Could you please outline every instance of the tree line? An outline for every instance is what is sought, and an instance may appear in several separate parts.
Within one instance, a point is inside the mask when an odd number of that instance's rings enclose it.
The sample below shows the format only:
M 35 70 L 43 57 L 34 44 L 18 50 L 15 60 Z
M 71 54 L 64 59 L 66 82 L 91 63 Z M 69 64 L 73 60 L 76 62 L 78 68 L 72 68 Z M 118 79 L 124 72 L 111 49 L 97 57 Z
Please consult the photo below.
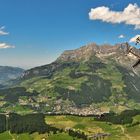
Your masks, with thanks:
M 126 110 L 122 112 L 119 114 L 113 113 L 115 112 L 105 113 L 100 116 L 101 117 L 97 116 L 96 115 L 95 120 L 102 121 L 111 122 L 109 123 L 118 124 L 131 124 L 133 121 L 133 117 L 137 115 L 140 115 L 140 110 L 135 110 L 137 109 L 133 110 Z
M 1 133 L 8 130 L 9 131 L 12 133 L 27 133 L 25 132 L 30 133 L 37 132 L 42 133 L 49 132 L 47 133 L 54 132 L 52 133 L 57 133 L 58 130 L 59 132 L 62 131 L 57 128 L 51 126 L 45 123 L 45 115 L 40 113 L 35 114 L 31 114 L 23 115 L 24 116 L 14 113 L 10 113 L 6 118 L 6 115 L 2 114 L 0 114 L 0 133 Z
M 0 133 L 1 133 L 8 130 L 9 131 L 12 133 L 20 134 L 21 133 L 27 133 L 32 134 L 30 133 L 38 132 L 39 134 L 46 133 L 46 132 L 51 135 L 51 134 L 55 134 L 59 133 L 66 132 L 71 136 L 74 138 L 79 138 L 85 140 L 87 140 L 87 135 L 83 132 L 71 129 L 67 130 L 67 131 L 63 129 L 54 127 L 50 125 L 45 122 L 45 115 L 41 113 L 34 114 L 20 115 L 15 113 L 11 113 L 7 115 L 7 116 L 3 114 L 0 114 Z

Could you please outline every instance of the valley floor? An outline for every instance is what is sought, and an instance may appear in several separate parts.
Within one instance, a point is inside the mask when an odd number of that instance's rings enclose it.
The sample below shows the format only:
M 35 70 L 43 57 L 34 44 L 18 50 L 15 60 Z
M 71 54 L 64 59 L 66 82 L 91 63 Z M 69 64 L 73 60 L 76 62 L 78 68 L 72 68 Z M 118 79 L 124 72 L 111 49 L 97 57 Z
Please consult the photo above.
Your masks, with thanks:
M 56 127 L 63 128 L 63 129 L 68 128 L 78 129 L 84 132 L 88 135 L 94 135 L 100 133 L 107 133 L 112 134 L 104 139 L 108 140 L 139 140 L 140 138 L 140 125 L 137 125 L 132 127 L 128 127 L 125 125 L 117 125 L 104 122 L 96 121 L 95 121 L 93 117 L 86 117 L 68 116 L 47 116 L 46 121 L 50 124 L 51 124 Z
M 68 135 L 67 131 L 68 129 L 72 129 L 78 131 L 78 130 L 83 132 L 87 135 L 90 136 L 94 136 L 97 134 L 110 134 L 110 136 L 104 137 L 104 140 L 139 140 L 140 138 L 140 125 L 137 125 L 129 127 L 126 125 L 120 125 L 112 124 L 105 122 L 97 121 L 92 117 L 82 117 L 67 115 L 58 115 L 54 116 L 46 116 L 45 120 L 46 122 L 46 123 L 61 129 L 66 130 L 66 132 L 59 133 L 55 134 L 47 134 L 49 133 L 42 134 L 36 133 L 38 132 L 31 134 L 26 133 L 20 134 L 12 134 L 8 131 L 5 132 L 0 134 L 0 140 L 74 140 L 72 139 L 79 140 L 77 139 L 72 137 Z M 140 117 L 139 115 L 134 118 L 134 121 L 140 119 Z

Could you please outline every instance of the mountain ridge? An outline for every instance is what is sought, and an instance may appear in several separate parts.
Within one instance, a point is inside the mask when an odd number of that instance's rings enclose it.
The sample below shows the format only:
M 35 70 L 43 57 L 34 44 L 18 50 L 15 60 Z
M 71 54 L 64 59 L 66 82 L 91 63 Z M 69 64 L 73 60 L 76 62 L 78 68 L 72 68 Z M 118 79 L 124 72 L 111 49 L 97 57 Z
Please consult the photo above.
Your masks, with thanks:
M 74 62 L 83 61 L 85 62 L 89 60 L 92 56 L 97 56 L 95 57 L 103 59 L 102 58 L 110 56 L 110 55 L 115 57 L 113 58 L 118 60 L 116 61 L 120 61 L 118 62 L 124 64 L 126 63 L 122 62 L 124 59 L 128 59 L 130 60 L 129 64 L 130 62 L 129 66 L 126 67 L 129 69 L 131 69 L 131 65 L 138 59 L 136 57 L 131 55 L 132 54 L 125 55 L 125 49 L 121 47 L 121 44 L 110 45 L 110 44 L 97 45 L 96 43 L 92 43 L 88 44 L 79 48 L 72 50 L 66 50 L 53 62 L 49 64 L 32 68 L 26 71 L 25 72 L 22 77 L 25 77 L 25 75 L 27 76 L 30 71 L 35 71 L 33 72 L 35 75 L 39 73 L 37 70 L 43 68 L 43 66 L 45 70 L 45 67 L 52 65 L 52 69 L 54 69 L 55 65 L 56 65 L 62 62 L 66 62 L 70 61 Z M 138 49 L 137 48 L 133 47 L 137 53 Z M 139 72 L 138 68 L 136 71 L 138 70 Z
M 131 55 L 125 55 L 125 49 L 119 44 L 113 46 L 109 45 L 98 46 L 95 44 L 91 44 L 79 49 L 65 52 L 66 56 L 64 58 L 64 53 L 55 61 L 52 63 L 38 67 L 33 68 L 24 72 L 20 79 L 13 85 L 13 90 L 9 89 L 11 95 L 9 98 L 9 94 L 5 97 L 3 97 L 4 104 L 2 107 L 2 109 L 7 111 L 9 108 L 14 111 L 18 108 L 25 108 L 29 111 L 33 111 L 47 113 L 47 112 L 56 113 L 82 114 L 86 115 L 93 114 L 98 114 L 111 111 L 119 112 L 123 111 L 127 109 L 140 109 L 140 83 L 139 66 L 134 73 L 131 67 L 136 60 L 136 58 Z M 0 92 L 2 96 L 6 93 L 8 93 L 8 89 Z M 74 54 L 75 52 L 75 57 L 69 58 L 70 53 Z M 15 99 L 11 98 L 13 94 Z M 10 105 L 14 102 L 14 106 Z M 20 109 L 20 112 L 25 110 Z M 5 108 L 3 106 L 9 106 Z
M 81 60 L 83 56 L 84 56 L 86 60 L 86 56 L 87 54 L 87 59 L 93 55 L 97 53 L 109 53 L 114 51 L 120 48 L 120 45 L 119 44 L 113 45 L 108 44 L 98 45 L 95 43 L 91 43 L 89 44 L 88 44 L 77 49 L 73 50 L 67 50 L 63 52 L 57 60 L 60 61 L 58 60 L 63 61 L 67 61 L 75 59 L 77 57 L 79 57 L 78 60 Z

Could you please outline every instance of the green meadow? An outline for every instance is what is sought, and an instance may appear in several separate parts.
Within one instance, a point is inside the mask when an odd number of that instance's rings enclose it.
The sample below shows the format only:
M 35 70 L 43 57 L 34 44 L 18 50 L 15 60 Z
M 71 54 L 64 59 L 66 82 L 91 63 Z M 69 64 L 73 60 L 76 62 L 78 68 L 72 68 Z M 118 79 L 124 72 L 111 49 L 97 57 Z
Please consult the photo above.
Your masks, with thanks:
M 139 140 L 140 138 L 140 125 L 136 125 L 136 126 L 129 127 L 126 125 L 118 125 L 105 122 L 95 121 L 93 117 L 87 117 L 69 116 L 47 116 L 46 118 L 46 122 L 56 127 L 65 129 L 70 128 L 77 129 L 75 130 L 80 130 L 84 132 L 88 135 L 93 135 L 99 133 L 109 133 L 112 135 L 110 136 L 105 138 L 105 140 Z M 139 121 L 140 117 L 139 115 L 138 115 L 134 117 L 134 121 Z
M 47 115 L 45 118 L 45 122 L 50 125 L 64 130 L 62 133 L 59 132 L 55 134 L 51 133 L 48 133 L 40 134 L 37 132 L 31 134 L 27 133 L 17 134 L 12 134 L 8 131 L 4 132 L 5 133 L 0 133 L 0 140 L 73 140 L 73 137 L 69 136 L 68 132 L 67 134 L 67 129 L 71 129 L 70 128 L 74 130 L 83 132 L 88 136 L 97 134 L 98 133 L 110 133 L 111 135 L 107 137 L 104 138 L 104 140 L 139 140 L 140 138 L 140 125 L 135 125 L 133 126 L 112 124 L 107 122 L 96 121 L 94 118 L 95 117 L 83 117 L 67 115 L 63 115 L 49 116 Z M 133 121 L 132 124 L 136 124 L 135 123 L 140 121 L 140 115 L 135 115 L 137 116 L 133 117 Z M 76 137 L 75 140 L 78 140 Z
M 8 131 L 5 132 L 0 134 L 0 140 L 73 140 L 73 138 L 66 133 L 64 133 L 52 134 L 48 136 L 48 135 L 47 133 L 43 134 L 40 134 L 36 132 L 37 133 L 30 134 L 26 133 L 20 134 L 12 134 Z

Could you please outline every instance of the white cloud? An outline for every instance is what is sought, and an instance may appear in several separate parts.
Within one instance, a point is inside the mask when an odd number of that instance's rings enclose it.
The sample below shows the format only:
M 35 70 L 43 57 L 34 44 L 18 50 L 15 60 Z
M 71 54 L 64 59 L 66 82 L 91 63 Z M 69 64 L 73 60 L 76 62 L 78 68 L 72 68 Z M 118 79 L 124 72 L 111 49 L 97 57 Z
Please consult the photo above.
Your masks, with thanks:
M 0 27 L 0 35 L 8 35 L 9 33 L 5 31 L 4 32 L 5 26 L 1 26 L 3 27 Z
M 137 35 L 133 37 L 128 41 L 131 43 L 136 43 L 136 40 L 139 36 L 140 38 L 140 35 Z
M 135 26 L 135 29 L 140 29 L 140 7 L 136 4 L 130 4 L 122 11 L 113 11 L 111 10 L 107 7 L 103 6 L 95 8 L 92 8 L 90 12 L 89 13 L 89 18 L 92 20 L 100 20 L 104 22 L 112 23 L 116 24 L 114 23 L 124 23 L 128 25 L 132 25 Z
M 11 48 L 15 48 L 15 46 L 9 45 L 5 43 L 0 43 L 0 49 L 4 49 Z
M 125 35 L 122 34 L 117 37 L 119 38 L 122 39 L 120 38 L 125 38 Z

